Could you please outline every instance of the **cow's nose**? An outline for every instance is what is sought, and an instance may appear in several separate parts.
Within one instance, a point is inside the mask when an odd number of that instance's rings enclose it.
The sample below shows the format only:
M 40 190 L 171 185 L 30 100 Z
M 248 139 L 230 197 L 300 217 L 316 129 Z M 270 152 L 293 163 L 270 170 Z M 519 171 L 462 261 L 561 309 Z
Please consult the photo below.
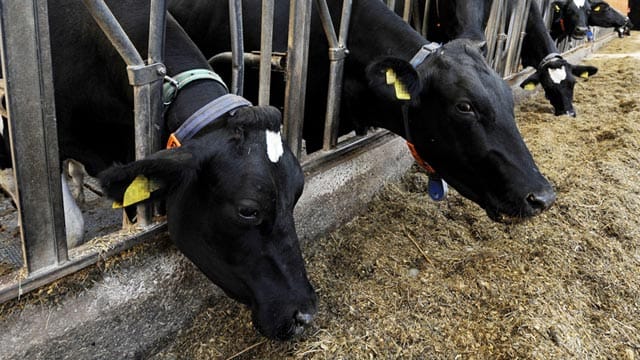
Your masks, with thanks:
M 305 326 L 309 325 L 312 321 L 314 317 L 314 315 L 309 313 L 305 313 L 298 311 L 295 314 L 295 320 L 298 325 Z
M 556 195 L 554 191 L 550 189 L 546 189 L 541 191 L 537 192 L 530 193 L 526 198 L 527 203 L 535 210 L 542 211 L 547 209 L 554 203 L 556 199 Z
M 573 35 L 577 38 L 581 38 L 587 35 L 588 29 L 587 27 L 586 27 L 579 26 L 575 28 Z
M 576 113 L 574 109 L 564 110 L 565 111 L 558 109 L 553 113 L 557 116 L 561 116 L 565 115 L 573 117 L 576 117 Z

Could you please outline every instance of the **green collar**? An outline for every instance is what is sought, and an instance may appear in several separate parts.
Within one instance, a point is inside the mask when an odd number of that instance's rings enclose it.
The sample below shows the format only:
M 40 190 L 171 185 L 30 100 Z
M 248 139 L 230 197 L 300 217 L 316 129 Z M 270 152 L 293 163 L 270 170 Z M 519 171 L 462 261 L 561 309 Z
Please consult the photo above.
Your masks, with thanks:
M 178 93 L 178 91 L 193 81 L 208 79 L 216 81 L 222 85 L 228 92 L 228 88 L 220 76 L 216 73 L 208 69 L 194 69 L 179 73 L 173 77 L 165 76 L 165 81 L 163 85 L 163 101 L 164 105 L 169 105 L 174 100 Z

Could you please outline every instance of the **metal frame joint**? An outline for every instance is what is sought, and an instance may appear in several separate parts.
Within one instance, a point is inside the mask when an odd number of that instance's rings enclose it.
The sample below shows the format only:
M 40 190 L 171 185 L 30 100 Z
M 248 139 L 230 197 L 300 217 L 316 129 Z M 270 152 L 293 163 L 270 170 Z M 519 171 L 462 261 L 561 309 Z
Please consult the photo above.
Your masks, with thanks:
M 149 84 L 155 81 L 161 80 L 165 78 L 166 72 L 166 66 L 162 63 L 155 63 L 147 65 L 131 65 L 127 66 L 127 72 L 130 85 L 135 86 L 139 86 Z

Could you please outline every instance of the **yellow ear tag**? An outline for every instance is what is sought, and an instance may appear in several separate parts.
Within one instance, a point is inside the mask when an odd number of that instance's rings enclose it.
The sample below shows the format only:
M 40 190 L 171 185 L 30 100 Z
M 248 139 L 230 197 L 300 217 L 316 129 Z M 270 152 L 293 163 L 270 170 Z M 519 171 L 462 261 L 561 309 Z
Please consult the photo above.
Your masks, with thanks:
M 391 85 L 395 83 L 397 79 L 396 75 L 393 69 L 390 68 L 386 70 L 386 83 L 387 85 Z
M 409 100 L 411 99 L 410 95 L 406 89 L 406 88 L 401 82 L 397 81 L 394 84 L 395 91 L 397 99 L 402 100 Z
M 581 79 L 582 78 L 586 78 L 585 79 L 589 78 L 589 73 L 586 71 L 580 74 Z
M 593 9 L 594 12 L 599 12 L 601 9 L 600 5 L 599 5 L 594 8 Z
M 530 91 L 535 89 L 536 85 L 532 82 L 527 82 L 529 83 L 525 84 L 524 89 L 526 90 L 530 90 Z
M 149 181 L 144 175 L 138 175 L 127 188 L 124 195 L 122 203 L 116 202 L 113 203 L 112 208 L 120 208 L 135 204 L 140 202 L 149 198 L 151 193 L 152 192 L 160 188 L 159 184 L 153 181 Z
M 386 70 L 386 81 L 387 85 L 393 85 L 395 90 L 396 98 L 400 100 L 410 100 L 410 95 L 403 84 L 398 80 L 396 75 L 393 69 L 390 68 Z

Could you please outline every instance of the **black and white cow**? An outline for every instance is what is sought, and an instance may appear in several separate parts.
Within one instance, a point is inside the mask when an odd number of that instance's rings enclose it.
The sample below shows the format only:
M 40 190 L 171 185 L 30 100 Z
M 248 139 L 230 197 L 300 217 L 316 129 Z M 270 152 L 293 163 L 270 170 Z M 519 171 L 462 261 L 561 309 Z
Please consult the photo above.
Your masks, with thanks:
M 589 17 L 591 10 L 590 0 L 556 0 L 549 4 L 550 8 L 543 10 L 551 12 L 551 24 L 550 33 L 552 38 L 558 42 L 568 38 L 579 40 L 586 38 L 589 28 Z
M 159 151 L 142 160 L 134 161 L 133 101 L 125 64 L 79 0 L 49 1 L 52 59 L 61 160 L 72 158 L 81 162 L 89 174 L 98 177 L 107 195 L 120 202 L 127 201 L 127 189 L 136 186 L 147 192 L 145 197 L 131 199 L 131 203 L 165 199 L 169 233 L 176 246 L 210 279 L 234 299 L 251 307 L 254 325 L 268 338 L 284 340 L 300 334 L 316 313 L 317 296 L 307 277 L 294 225 L 293 208 L 303 189 L 304 178 L 299 164 L 280 136 L 281 114 L 276 108 L 253 106 L 243 98 L 229 94 L 223 82 L 216 79 L 203 55 L 174 20 L 168 19 L 166 34 L 165 63 L 168 74 L 181 83 L 167 86 L 181 88 L 166 109 L 164 120 L 165 132 L 176 135 L 180 146 Z M 111 0 L 108 4 L 138 49 L 145 57 L 147 46 L 149 11 L 149 1 L 131 0 Z M 205 76 L 193 77 L 196 72 Z
M 530 6 L 521 53 L 521 62 L 524 67 L 532 67 L 537 70 L 520 85 L 524 88 L 531 89 L 539 84 L 543 87 L 546 96 L 554 108 L 555 115 L 576 115 L 573 105 L 573 93 L 576 82 L 576 76 L 588 77 L 596 73 L 598 69 L 592 66 L 572 65 L 562 58 L 555 43 L 544 24 L 540 11 L 534 0 Z M 469 0 L 465 1 L 453 0 L 448 1 L 436 0 L 430 6 L 429 12 L 427 37 L 436 41 L 446 42 L 458 38 L 466 38 L 480 42 L 485 41 L 484 31 L 490 14 L 492 0 Z M 424 9 L 425 0 L 420 0 L 420 6 Z M 515 0 L 508 2 L 508 7 L 515 4 Z
M 626 35 L 630 35 L 630 30 L 633 26 L 629 18 L 625 16 L 611 6 L 607 2 L 601 1 L 591 2 L 591 11 L 588 20 L 590 26 L 597 26 L 607 28 L 614 28 L 620 38 Z
M 521 53 L 521 60 L 524 67 L 530 66 L 536 69 L 535 73 L 520 84 L 525 89 L 532 85 L 541 84 L 545 91 L 545 95 L 553 106 L 556 115 L 564 115 L 577 116 L 573 104 L 573 93 L 577 77 L 587 78 L 597 72 L 598 68 L 588 65 L 572 65 L 560 56 L 555 42 L 548 35 L 537 5 L 532 0 L 526 30 L 527 34 L 524 38 Z
M 549 183 L 540 173 L 515 124 L 513 97 L 505 83 L 487 64 L 475 45 L 467 40 L 454 40 L 440 47 L 426 40 L 379 0 L 354 0 L 352 4 L 348 48 L 340 113 L 342 130 L 383 127 L 413 142 L 417 156 L 432 166 L 434 170 L 463 195 L 479 204 L 493 220 L 500 220 L 509 217 L 525 218 L 538 214 L 554 202 L 555 194 Z M 229 23 L 222 18 L 228 13 L 227 0 L 171 0 L 168 8 L 207 56 L 229 50 Z M 328 72 L 328 44 L 315 9 L 311 21 L 311 31 L 304 134 L 308 150 L 319 149 L 322 139 Z M 260 40 L 259 27 L 261 2 L 257 0 L 243 1 L 244 39 L 246 51 L 259 49 Z M 286 51 L 289 0 L 277 0 L 275 4 L 274 51 Z M 327 4 L 334 22 L 339 23 L 342 1 L 334 0 Z

